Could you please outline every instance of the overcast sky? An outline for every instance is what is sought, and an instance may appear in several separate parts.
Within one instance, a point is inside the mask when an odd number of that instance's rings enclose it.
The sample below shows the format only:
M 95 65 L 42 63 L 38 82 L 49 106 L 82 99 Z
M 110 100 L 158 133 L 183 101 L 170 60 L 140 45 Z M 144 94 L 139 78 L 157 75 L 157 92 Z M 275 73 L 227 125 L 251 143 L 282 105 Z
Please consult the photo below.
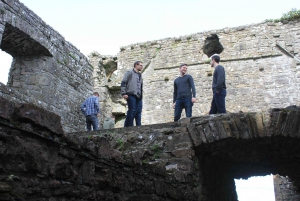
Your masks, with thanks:
M 87 0 L 83 1 L 75 0 L 21 0 L 25 5 L 39 16 L 49 25 L 65 37 L 65 39 L 77 47 L 83 54 L 87 55 L 93 51 L 96 51 L 104 55 L 117 55 L 121 46 L 126 46 L 135 43 L 161 39 L 169 37 L 176 37 L 211 30 L 244 25 L 262 22 L 267 19 L 273 19 L 280 18 L 282 14 L 288 12 L 293 8 L 300 9 L 300 0 L 253 0 L 249 1 L 235 0 L 215 0 L 211 1 L 189 0 L 125 0 Z M 11 61 L 11 57 L 0 51 L 0 63 L 1 61 L 0 81 L 6 84 Z
M 25 5 L 39 16 L 49 25 L 61 34 L 84 54 L 87 55 L 93 51 L 96 51 L 104 55 L 117 55 L 121 46 L 126 46 L 135 43 L 161 39 L 169 37 L 176 37 L 205 31 L 258 23 L 268 19 L 277 19 L 293 8 L 300 9 L 300 0 L 253 0 L 249 1 L 235 0 L 215 0 L 211 1 L 189 0 L 125 0 L 87 0 L 83 1 L 75 0 L 21 0 Z M 4 52 L 0 51 L 0 82 L 6 84 L 11 61 L 11 57 Z M 274 191 L 271 198 L 252 198 L 249 194 L 243 199 L 239 192 L 240 201 L 245 201 L 249 200 L 254 201 L 274 201 Z M 273 187 L 272 179 L 265 182 L 267 183 L 259 182 Z M 251 190 L 256 191 L 253 187 L 246 187 L 246 193 Z M 254 181 L 256 187 L 258 187 L 258 183 Z M 246 183 L 250 184 L 249 179 Z

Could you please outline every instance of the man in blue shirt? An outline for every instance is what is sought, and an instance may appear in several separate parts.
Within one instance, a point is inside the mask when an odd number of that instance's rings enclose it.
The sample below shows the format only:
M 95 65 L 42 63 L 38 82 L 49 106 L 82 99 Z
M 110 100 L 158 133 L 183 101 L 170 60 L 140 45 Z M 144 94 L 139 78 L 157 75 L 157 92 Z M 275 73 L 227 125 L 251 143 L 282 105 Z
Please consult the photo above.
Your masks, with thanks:
M 226 93 L 225 73 L 225 70 L 223 66 L 219 65 L 220 60 L 220 56 L 217 54 L 215 54 L 211 56 L 211 60 L 210 63 L 211 67 L 215 68 L 213 76 L 213 81 L 212 85 L 213 97 L 209 114 L 226 113 L 225 101 Z
M 82 105 L 81 104 L 81 109 L 82 113 L 86 116 L 86 121 L 87 131 L 91 131 L 91 126 L 93 126 L 93 130 L 98 130 L 99 121 L 98 118 L 100 115 L 99 97 L 99 93 L 94 91 L 93 96 L 92 96 L 86 99 Z
M 184 107 L 185 109 L 186 117 L 191 117 L 192 115 L 192 109 L 193 105 L 196 101 L 196 92 L 194 82 L 192 76 L 187 74 L 187 64 L 181 64 L 179 69 L 180 75 L 180 76 L 175 79 L 174 82 L 173 103 L 173 109 L 175 109 L 174 116 L 174 122 L 178 121 L 181 117 L 181 114 Z

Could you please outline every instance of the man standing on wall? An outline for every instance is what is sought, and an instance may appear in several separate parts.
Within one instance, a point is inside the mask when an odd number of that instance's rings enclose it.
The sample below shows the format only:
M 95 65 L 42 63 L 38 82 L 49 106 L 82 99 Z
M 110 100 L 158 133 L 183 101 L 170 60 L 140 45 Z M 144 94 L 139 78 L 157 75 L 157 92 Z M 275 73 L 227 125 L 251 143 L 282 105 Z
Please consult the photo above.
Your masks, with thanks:
M 104 121 L 103 125 L 103 129 L 113 129 L 115 125 L 115 117 L 112 113 L 111 117 L 107 117 Z
M 181 117 L 181 114 L 184 107 L 185 109 L 186 117 L 191 117 L 192 115 L 192 109 L 193 105 L 196 101 L 196 92 L 194 82 L 192 76 L 187 74 L 187 64 L 181 64 L 179 69 L 180 75 L 180 76 L 175 79 L 174 82 L 173 103 L 173 109 L 175 109 L 174 116 L 174 122 L 178 121 Z
M 210 60 L 211 67 L 215 68 L 213 76 L 212 91 L 213 89 L 213 97 L 209 114 L 226 113 L 225 102 L 226 93 L 225 74 L 225 70 L 223 66 L 219 65 L 220 60 L 220 56 L 217 54 L 215 54 L 211 56 L 211 62 Z
M 99 93 L 98 92 L 94 92 L 92 96 L 86 99 L 82 105 L 81 104 L 81 109 L 82 113 L 86 116 L 86 121 L 87 131 L 91 131 L 91 126 L 93 126 L 93 130 L 98 130 L 98 126 L 99 122 L 98 118 L 100 115 L 99 97 Z
M 128 109 L 126 119 L 124 125 L 124 127 L 128 127 L 133 126 L 133 122 L 135 118 L 136 126 L 140 126 L 141 124 L 142 103 L 142 99 L 143 83 L 141 72 L 143 68 L 143 65 L 141 61 L 137 61 L 135 62 L 134 63 L 134 67 L 133 69 L 126 72 L 121 83 L 121 94 L 123 98 L 127 100 Z

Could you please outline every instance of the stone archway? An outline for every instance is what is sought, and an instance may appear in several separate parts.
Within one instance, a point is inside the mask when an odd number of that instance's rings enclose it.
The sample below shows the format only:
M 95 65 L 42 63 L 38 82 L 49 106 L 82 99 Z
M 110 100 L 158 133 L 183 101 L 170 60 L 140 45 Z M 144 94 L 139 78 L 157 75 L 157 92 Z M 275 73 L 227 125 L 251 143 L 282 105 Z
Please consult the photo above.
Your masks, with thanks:
M 206 195 L 211 201 L 224 200 L 238 200 L 235 186 L 234 179 L 247 179 L 253 176 L 263 176 L 271 174 L 276 175 L 288 176 L 293 187 L 293 192 L 289 194 L 287 198 L 282 200 L 300 200 L 300 192 L 297 190 L 300 186 L 300 155 L 299 138 L 300 134 L 299 117 L 300 108 L 296 107 L 289 107 L 285 109 L 273 109 L 270 114 L 262 114 L 252 113 L 246 115 L 242 114 L 234 114 L 235 117 L 227 115 L 203 117 L 193 119 L 189 129 L 195 144 L 195 154 L 198 159 Z M 282 194 L 275 185 L 277 198 Z

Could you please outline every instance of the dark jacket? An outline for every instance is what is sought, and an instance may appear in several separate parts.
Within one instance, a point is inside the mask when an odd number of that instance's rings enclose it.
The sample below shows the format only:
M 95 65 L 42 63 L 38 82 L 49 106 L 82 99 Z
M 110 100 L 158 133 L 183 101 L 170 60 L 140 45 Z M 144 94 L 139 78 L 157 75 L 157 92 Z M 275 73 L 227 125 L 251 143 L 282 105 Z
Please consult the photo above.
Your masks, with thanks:
M 214 92 L 215 91 L 219 92 L 223 89 L 226 89 L 225 76 L 225 70 L 223 66 L 219 65 L 217 66 L 216 66 L 214 71 L 213 78 L 212 88 Z
M 134 70 L 128 70 L 125 74 L 121 83 L 121 95 L 134 95 L 138 97 L 138 98 L 142 98 L 143 86 L 143 82 L 141 73 L 138 73 Z M 138 81 L 142 82 L 141 83 L 141 86 L 139 91 Z

